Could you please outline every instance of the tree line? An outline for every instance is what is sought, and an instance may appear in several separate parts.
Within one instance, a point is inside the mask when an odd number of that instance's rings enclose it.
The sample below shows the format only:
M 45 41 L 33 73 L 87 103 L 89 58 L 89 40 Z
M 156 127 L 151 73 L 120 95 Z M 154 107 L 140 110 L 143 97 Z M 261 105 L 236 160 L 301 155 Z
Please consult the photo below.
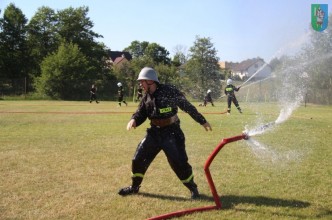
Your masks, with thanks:
M 214 88 L 216 92 L 220 91 L 220 83 L 214 83 L 224 77 L 218 63 L 219 59 L 210 38 L 196 36 L 195 45 L 188 50 L 192 53 L 190 60 L 184 47 L 178 46 L 174 57 L 170 59 L 170 53 L 166 48 L 156 43 L 144 41 L 134 41 L 127 47 L 122 50 L 132 54 L 133 60 L 120 66 L 113 66 L 109 64 L 109 48 L 104 44 L 97 41 L 102 35 L 93 31 L 93 23 L 88 16 L 89 7 L 69 8 L 56 11 L 48 7 L 40 7 L 28 22 L 22 11 L 12 3 L 7 6 L 0 21 L 0 79 L 9 79 L 10 81 L 0 81 L 2 87 L 8 86 L 15 87 L 15 79 L 27 78 L 27 90 L 31 93 L 48 97 L 52 99 L 75 100 L 85 99 L 88 88 L 94 83 L 98 86 L 100 93 L 116 94 L 115 89 L 116 81 L 121 81 L 127 89 L 128 95 L 132 95 L 137 84 L 136 80 L 140 69 L 147 65 L 153 67 L 158 71 L 161 82 L 175 84 L 184 92 L 202 98 L 202 94 L 208 89 Z M 190 90 L 195 87 L 194 93 Z
M 229 70 L 220 69 L 218 53 L 209 37 L 196 36 L 193 44 L 188 50 L 184 46 L 178 45 L 172 58 L 166 48 L 154 42 L 140 41 L 135 40 L 123 50 L 129 52 L 133 59 L 120 66 L 114 66 L 109 64 L 109 48 L 97 40 L 104 36 L 93 31 L 94 24 L 88 16 L 89 8 L 84 6 L 77 8 L 70 7 L 65 9 L 56 11 L 51 8 L 43 6 L 39 8 L 29 21 L 18 7 L 11 2 L 0 15 L 0 68 L 0 89 L 2 93 L 7 89 L 14 89 L 18 86 L 17 79 L 26 79 L 26 91 L 38 97 L 47 97 L 52 99 L 75 100 L 83 100 L 87 98 L 87 92 L 92 83 L 96 84 L 100 95 L 106 99 L 116 98 L 116 83 L 121 81 L 127 91 L 126 95 L 131 96 L 137 86 L 137 75 L 144 66 L 154 67 L 157 71 L 161 82 L 175 85 L 191 98 L 202 99 L 208 89 L 212 89 L 214 97 L 219 97 L 222 92 L 221 80 L 231 76 Z M 316 32 L 310 28 L 310 39 L 296 56 L 284 56 L 271 60 L 270 64 L 274 72 L 280 75 L 285 74 L 290 77 L 294 71 L 306 72 L 308 80 L 307 84 L 309 101 L 320 104 L 332 104 L 332 31 L 329 26 L 324 32 Z M 331 14 L 328 20 L 332 20 Z

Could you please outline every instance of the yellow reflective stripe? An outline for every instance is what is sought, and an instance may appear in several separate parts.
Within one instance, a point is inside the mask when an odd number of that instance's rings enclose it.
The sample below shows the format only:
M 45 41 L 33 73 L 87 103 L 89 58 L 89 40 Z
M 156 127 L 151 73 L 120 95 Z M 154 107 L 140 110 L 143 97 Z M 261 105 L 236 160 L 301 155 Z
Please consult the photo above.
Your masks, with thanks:
M 164 113 L 171 112 L 172 111 L 172 107 L 169 107 L 165 108 L 159 109 L 160 113 Z
M 132 177 L 139 177 L 143 178 L 144 176 L 144 174 L 140 173 L 134 173 L 136 174 L 132 173 Z
M 226 88 L 226 91 L 233 91 L 233 88 Z
M 192 173 L 191 176 L 188 176 L 190 177 L 184 180 L 181 180 L 182 183 L 187 183 L 191 181 L 191 180 L 194 176 Z

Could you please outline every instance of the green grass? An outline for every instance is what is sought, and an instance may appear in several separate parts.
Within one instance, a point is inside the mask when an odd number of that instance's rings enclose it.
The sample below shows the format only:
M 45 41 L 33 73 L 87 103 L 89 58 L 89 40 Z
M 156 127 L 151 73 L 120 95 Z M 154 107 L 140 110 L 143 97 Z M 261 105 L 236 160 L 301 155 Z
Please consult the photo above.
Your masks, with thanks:
M 124 197 L 117 195 L 119 188 L 130 184 L 131 160 L 138 143 L 143 137 L 148 126 L 147 122 L 135 130 L 126 131 L 126 125 L 131 115 L 136 109 L 137 103 L 129 103 L 128 107 L 117 108 L 117 102 L 103 102 L 99 104 L 83 102 L 47 101 L 0 101 L 0 219 L 144 219 L 181 210 L 214 205 L 214 201 L 207 183 L 203 168 L 207 158 L 222 139 L 242 134 L 245 127 L 276 120 L 280 110 L 277 104 L 247 103 L 239 102 L 245 113 L 241 115 L 233 108 L 232 115 L 214 114 L 225 110 L 225 102 L 216 103 L 216 107 L 197 107 L 206 117 L 213 127 L 213 132 L 207 132 L 186 114 L 180 111 L 179 115 L 186 138 L 187 151 L 202 198 L 196 201 L 189 200 L 189 192 L 180 182 L 171 170 L 163 153 L 159 154 L 148 170 L 139 195 Z M 212 163 L 210 169 L 223 206 L 221 210 L 200 212 L 181 217 L 181 219 L 332 219 L 332 148 L 332 106 L 300 106 L 294 111 L 291 117 L 271 131 L 251 138 L 263 144 L 266 150 L 252 150 L 248 141 L 243 140 L 226 145 L 220 152 Z

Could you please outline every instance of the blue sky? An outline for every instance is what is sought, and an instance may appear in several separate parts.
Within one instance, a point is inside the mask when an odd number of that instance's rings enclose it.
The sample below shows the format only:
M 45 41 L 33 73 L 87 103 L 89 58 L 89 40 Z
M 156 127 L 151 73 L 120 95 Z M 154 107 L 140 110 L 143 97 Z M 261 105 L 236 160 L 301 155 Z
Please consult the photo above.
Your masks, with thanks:
M 218 57 L 223 61 L 239 62 L 246 59 L 260 57 L 268 62 L 273 58 L 285 54 L 291 54 L 307 42 L 311 19 L 311 4 L 329 4 L 329 15 L 332 10 L 332 0 L 280 0 L 276 1 L 256 0 L 169 0 L 165 1 L 151 0 L 130 0 L 124 1 L 112 0 L 0 0 L 0 7 L 2 12 L 10 3 L 14 3 L 25 15 L 30 20 L 40 6 L 47 6 L 55 10 L 60 10 L 71 7 L 89 6 L 89 11 L 88 15 L 94 24 L 93 30 L 104 37 L 97 40 L 104 42 L 111 50 L 122 50 L 135 40 L 142 41 L 154 42 L 164 47 L 173 55 L 177 46 L 188 49 L 192 46 L 197 36 L 202 37 L 209 37 L 218 52 Z

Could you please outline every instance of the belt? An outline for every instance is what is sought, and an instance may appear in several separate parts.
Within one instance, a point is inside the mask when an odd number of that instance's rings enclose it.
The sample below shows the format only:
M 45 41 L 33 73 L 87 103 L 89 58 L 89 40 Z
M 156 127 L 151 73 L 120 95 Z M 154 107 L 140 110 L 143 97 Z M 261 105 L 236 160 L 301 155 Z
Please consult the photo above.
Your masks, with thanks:
M 178 122 L 178 116 L 176 115 L 173 116 L 169 118 L 163 119 L 151 119 L 151 124 L 161 128 L 161 127 L 165 127 L 170 125 L 176 122 L 177 120 Z

